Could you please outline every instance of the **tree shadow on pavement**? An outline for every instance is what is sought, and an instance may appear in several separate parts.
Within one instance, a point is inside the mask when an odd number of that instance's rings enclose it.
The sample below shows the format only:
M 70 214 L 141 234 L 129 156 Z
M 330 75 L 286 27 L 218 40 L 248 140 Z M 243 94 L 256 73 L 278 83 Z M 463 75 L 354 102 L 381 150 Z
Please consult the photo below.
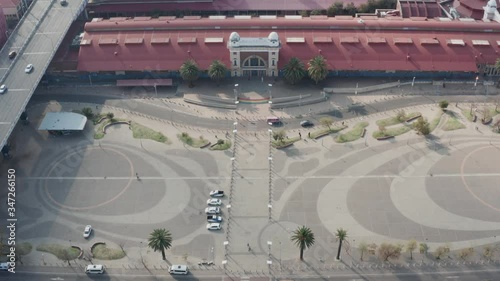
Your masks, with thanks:
M 450 155 L 449 148 L 441 143 L 441 139 L 438 137 L 433 135 L 429 135 L 425 137 L 425 142 L 428 148 L 442 155 Z
M 348 113 L 352 113 L 357 116 L 360 115 L 367 115 L 368 113 L 367 108 L 366 110 L 365 105 L 357 103 L 353 103 L 347 107 L 347 111 Z

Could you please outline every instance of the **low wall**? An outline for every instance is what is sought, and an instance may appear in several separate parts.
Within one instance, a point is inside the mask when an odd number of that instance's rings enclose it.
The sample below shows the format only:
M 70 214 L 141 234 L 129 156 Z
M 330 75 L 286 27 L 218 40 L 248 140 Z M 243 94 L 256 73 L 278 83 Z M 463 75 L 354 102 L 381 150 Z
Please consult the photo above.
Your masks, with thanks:
M 358 94 L 387 89 L 397 87 L 401 85 L 400 82 L 391 82 L 393 83 L 388 83 L 370 86 L 366 87 L 352 88 L 324 88 L 324 91 L 328 93 L 337 94 L 354 94 L 357 92 Z
M 232 109 L 236 109 L 236 105 L 234 104 L 225 104 L 213 102 L 205 102 L 203 101 L 190 99 L 184 98 L 184 101 L 188 103 L 204 106 L 211 107 L 219 108 Z

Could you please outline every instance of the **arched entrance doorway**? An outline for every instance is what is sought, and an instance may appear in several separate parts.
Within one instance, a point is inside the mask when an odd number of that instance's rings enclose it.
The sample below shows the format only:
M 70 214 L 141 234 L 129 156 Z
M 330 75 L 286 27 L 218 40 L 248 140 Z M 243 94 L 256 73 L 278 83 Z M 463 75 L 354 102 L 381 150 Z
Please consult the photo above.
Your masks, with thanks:
M 255 76 L 259 77 L 262 76 L 266 76 L 266 73 L 267 65 L 265 61 L 262 57 L 256 55 L 252 55 L 244 60 L 242 65 L 243 75 L 246 76 Z

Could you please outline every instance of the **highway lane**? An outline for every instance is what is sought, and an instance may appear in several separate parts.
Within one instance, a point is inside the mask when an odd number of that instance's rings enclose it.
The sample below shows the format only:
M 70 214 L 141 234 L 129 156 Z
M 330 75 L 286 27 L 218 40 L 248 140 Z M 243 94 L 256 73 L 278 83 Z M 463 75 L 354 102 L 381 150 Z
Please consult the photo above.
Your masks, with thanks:
M 234 120 L 224 120 L 192 115 L 176 111 L 174 113 L 165 106 L 156 106 L 148 103 L 144 103 L 139 100 L 125 99 L 115 96 L 82 95 L 78 94 L 49 94 L 41 92 L 34 95 L 31 101 L 31 105 L 50 101 L 67 102 L 84 102 L 93 103 L 101 105 L 104 104 L 133 111 L 180 124 L 210 129 L 227 130 L 232 130 Z M 338 109 L 334 108 L 329 112 L 315 115 L 306 118 L 313 120 L 319 126 L 319 118 L 326 116 L 330 116 L 336 121 L 348 119 L 385 111 L 399 109 L 403 107 L 430 104 L 436 104 L 436 109 L 439 100 L 446 99 L 451 103 L 468 101 L 481 102 L 485 102 L 485 96 L 449 95 L 445 97 L 441 96 L 412 96 L 401 99 L 392 99 L 366 105 L 353 105 L 347 108 Z M 267 130 L 270 126 L 263 121 L 259 121 L 252 125 L 250 121 L 239 120 L 240 130 L 247 131 L 252 131 Z M 283 129 L 287 130 L 300 128 L 300 119 L 285 119 Z M 280 116 L 279 111 L 275 111 L 277 116 Z
M 42 267 L 40 268 L 32 268 L 34 271 L 21 271 L 14 274 L 10 273 L 0 273 L 0 281 L 6 280 L 19 281 L 31 280 L 35 281 L 56 280 L 62 281 L 85 280 L 133 281 L 184 280 L 188 281 L 201 280 L 208 281 L 231 280 L 235 281 L 240 280 L 241 276 L 225 275 L 221 272 L 207 271 L 192 273 L 186 276 L 170 276 L 168 273 L 155 271 L 151 273 L 145 270 L 129 270 L 125 273 L 113 273 L 113 269 L 102 275 L 88 276 L 81 272 L 80 268 L 72 268 Z M 445 271 L 399 272 L 371 272 L 366 273 L 346 272 L 333 272 L 317 274 L 310 274 L 313 272 L 307 272 L 301 273 L 301 276 L 273 276 L 277 279 L 270 278 L 269 280 L 324 281 L 435 281 L 496 281 L 500 280 L 500 269 L 496 268 L 469 270 L 465 268 L 464 270 Z
M 47 67 L 84 1 L 85 0 L 69 0 L 67 6 L 61 6 L 57 0 L 35 0 L 4 47 L 0 52 L 0 76 L 2 80 L 0 84 L 4 84 L 8 87 L 8 91 L 0 96 L 0 148 L 4 145 L 11 131 L 17 122 L 19 117 L 35 90 Z M 30 74 L 25 74 L 24 69 L 29 64 L 34 64 L 34 71 Z M 8 59 L 8 53 L 12 50 L 17 50 L 18 54 L 14 59 Z

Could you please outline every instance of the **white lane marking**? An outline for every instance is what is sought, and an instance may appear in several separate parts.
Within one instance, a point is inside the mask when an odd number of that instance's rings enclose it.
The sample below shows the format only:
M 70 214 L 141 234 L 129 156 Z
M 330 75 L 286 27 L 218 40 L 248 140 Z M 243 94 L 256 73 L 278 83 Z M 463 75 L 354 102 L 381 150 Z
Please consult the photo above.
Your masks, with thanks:
M 10 122 L 0 122 L 0 125 L 9 125 L 12 123 Z
M 8 89 L 8 91 L 12 92 L 21 91 L 30 91 L 30 89 Z
M 43 55 L 50 54 L 53 52 L 33 52 L 29 53 L 26 52 L 22 54 L 25 55 Z

